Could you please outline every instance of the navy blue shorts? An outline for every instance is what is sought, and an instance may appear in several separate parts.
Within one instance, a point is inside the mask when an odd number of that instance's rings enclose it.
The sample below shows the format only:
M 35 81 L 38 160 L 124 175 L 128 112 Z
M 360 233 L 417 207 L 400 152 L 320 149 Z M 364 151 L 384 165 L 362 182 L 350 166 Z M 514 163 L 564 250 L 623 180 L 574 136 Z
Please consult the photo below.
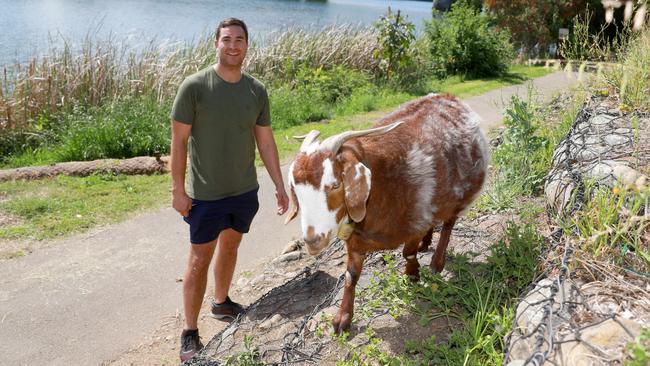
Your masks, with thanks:
M 190 242 L 193 244 L 202 244 L 211 242 L 216 239 L 222 230 L 229 228 L 241 233 L 248 233 L 252 221 L 259 208 L 258 195 L 258 188 L 243 194 L 212 201 L 192 199 L 192 207 L 188 216 L 183 218 L 190 226 Z

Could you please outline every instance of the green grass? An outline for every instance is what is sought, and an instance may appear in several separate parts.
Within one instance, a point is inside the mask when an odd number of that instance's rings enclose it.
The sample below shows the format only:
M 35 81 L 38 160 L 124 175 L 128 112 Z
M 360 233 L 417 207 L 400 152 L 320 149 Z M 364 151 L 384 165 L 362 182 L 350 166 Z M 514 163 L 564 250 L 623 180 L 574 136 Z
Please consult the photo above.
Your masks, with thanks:
M 34 181 L 0 182 L 0 195 L 6 198 L 0 204 L 0 210 L 19 219 L 20 223 L 15 226 L 0 227 L 0 239 L 34 239 L 39 240 L 50 239 L 82 231 L 95 226 L 113 223 L 122 220 L 147 209 L 168 205 L 170 201 L 169 187 L 171 183 L 168 175 L 138 176 L 118 176 L 103 174 L 81 178 L 62 176 L 52 179 Z
M 428 87 L 433 91 L 440 93 L 448 93 L 456 96 L 460 98 L 466 98 L 483 94 L 492 90 L 508 86 L 522 84 L 528 80 L 546 75 L 553 72 L 553 69 L 535 66 L 513 65 L 508 74 L 497 78 L 466 79 L 461 76 L 453 76 L 443 80 L 432 80 L 428 83 Z

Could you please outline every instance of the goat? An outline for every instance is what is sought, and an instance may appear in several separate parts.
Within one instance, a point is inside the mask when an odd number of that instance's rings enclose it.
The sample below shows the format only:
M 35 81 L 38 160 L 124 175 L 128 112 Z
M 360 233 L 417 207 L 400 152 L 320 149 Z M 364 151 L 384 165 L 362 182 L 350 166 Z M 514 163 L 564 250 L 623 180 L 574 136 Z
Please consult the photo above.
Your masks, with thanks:
M 352 320 L 355 289 L 366 254 L 374 251 L 397 248 L 404 242 L 403 255 L 406 260 L 406 274 L 415 278 L 419 277 L 418 251 L 426 251 L 430 245 L 434 226 L 442 225 L 439 241 L 430 265 L 432 271 L 441 272 L 445 264 L 445 255 L 451 232 L 458 217 L 466 211 L 482 189 L 489 162 L 488 144 L 479 126 L 480 118 L 464 104 L 452 96 L 431 94 L 406 104 L 377 123 L 375 128 L 362 131 L 350 131 L 318 141 L 319 131 L 312 131 L 305 136 L 299 152 L 289 169 L 291 208 L 285 223 L 291 221 L 301 210 L 301 227 L 307 251 L 315 256 L 328 246 L 338 227 L 338 236 L 346 241 L 347 255 L 347 266 L 342 304 L 333 321 L 334 330 L 337 334 L 348 329 Z

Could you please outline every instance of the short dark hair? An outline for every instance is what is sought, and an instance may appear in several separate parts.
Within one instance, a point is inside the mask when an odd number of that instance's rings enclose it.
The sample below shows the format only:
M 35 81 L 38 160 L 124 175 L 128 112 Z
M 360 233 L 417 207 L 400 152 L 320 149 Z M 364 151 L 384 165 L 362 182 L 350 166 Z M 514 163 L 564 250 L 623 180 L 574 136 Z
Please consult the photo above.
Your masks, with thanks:
M 228 18 L 220 22 L 216 29 L 216 40 L 218 40 L 220 35 L 220 30 L 223 28 L 231 26 L 238 26 L 242 28 L 244 32 L 245 36 L 245 40 L 248 44 L 248 30 L 246 24 L 242 20 L 235 18 Z

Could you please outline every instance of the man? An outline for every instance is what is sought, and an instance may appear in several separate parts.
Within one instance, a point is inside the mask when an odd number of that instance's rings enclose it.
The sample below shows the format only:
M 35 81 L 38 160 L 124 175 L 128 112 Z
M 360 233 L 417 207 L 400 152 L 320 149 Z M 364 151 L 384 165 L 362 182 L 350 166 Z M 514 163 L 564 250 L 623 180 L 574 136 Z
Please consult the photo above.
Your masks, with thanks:
M 288 206 L 288 199 L 282 178 L 276 145 L 272 134 L 268 96 L 264 87 L 261 83 L 241 70 L 248 46 L 248 33 L 245 22 L 230 17 L 217 26 L 215 45 L 218 60 L 216 64 L 189 76 L 180 87 L 171 112 L 172 124 L 171 165 L 173 206 L 189 224 L 191 248 L 183 285 L 185 325 L 181 338 L 180 356 L 182 361 L 189 359 L 202 347 L 198 333 L 197 321 L 207 283 L 207 274 L 215 249 L 216 253 L 214 269 L 215 287 L 212 316 L 218 319 L 229 320 L 236 318 L 245 309 L 228 297 L 237 257 L 237 250 L 244 233 L 248 232 L 251 222 L 259 207 L 257 197 L 258 184 L 254 165 L 256 144 L 263 162 L 275 186 L 278 216 L 285 213 Z M 190 165 L 186 192 L 185 177 L 188 148 Z

